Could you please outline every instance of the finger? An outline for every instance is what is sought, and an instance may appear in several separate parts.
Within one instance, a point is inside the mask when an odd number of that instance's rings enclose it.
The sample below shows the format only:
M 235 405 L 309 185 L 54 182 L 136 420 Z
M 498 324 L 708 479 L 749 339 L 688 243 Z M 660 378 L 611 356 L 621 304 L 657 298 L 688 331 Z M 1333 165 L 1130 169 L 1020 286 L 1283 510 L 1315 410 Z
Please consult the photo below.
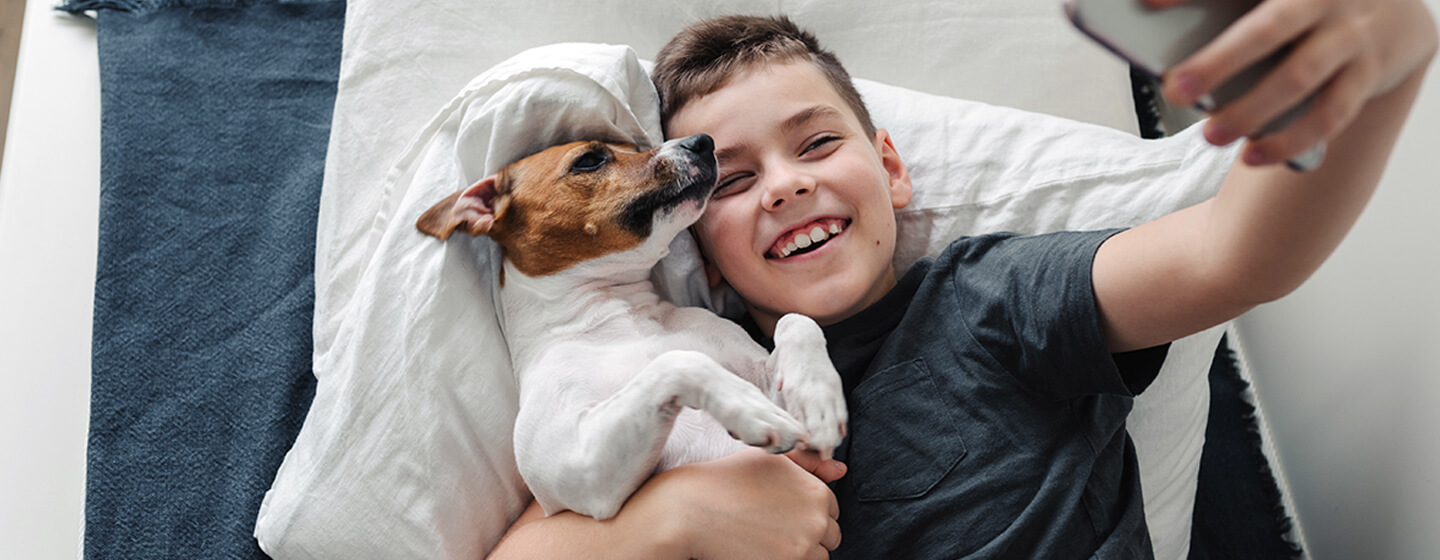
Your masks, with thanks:
M 815 474 L 817 470 L 823 465 L 823 461 L 819 454 L 812 450 L 808 449 L 795 449 L 784 454 L 788 458 L 793 462 L 808 472 Z
M 813 450 L 795 450 L 785 454 L 798 466 L 814 475 L 827 484 L 843 477 L 848 468 L 845 464 L 837 460 L 825 458 L 819 453 Z
M 832 520 L 829 523 L 826 531 L 820 542 L 820 543 L 826 550 L 831 551 L 835 550 L 839 545 L 841 541 L 841 532 L 837 521 Z
M 1265 125 L 1300 103 L 1331 80 L 1348 61 L 1354 58 L 1359 41 L 1347 27 L 1319 32 L 1303 40 L 1287 58 L 1255 87 L 1240 98 L 1215 113 L 1205 129 L 1205 136 L 1212 144 L 1225 145 L 1241 137 L 1260 135 Z
M 1233 76 L 1281 48 L 1315 25 L 1324 10 L 1310 10 L 1302 3 L 1286 0 L 1271 0 L 1262 2 L 1231 25 L 1211 42 L 1167 72 L 1163 86 L 1163 92 L 1167 100 L 1178 106 L 1192 106 L 1205 94 L 1210 92 Z
M 842 462 L 832 459 L 825 459 L 817 468 L 813 473 L 824 482 L 828 484 L 837 480 L 843 477 L 849 468 Z
M 1241 157 L 1245 163 L 1253 166 L 1270 164 L 1288 160 L 1307 150 L 1320 142 L 1333 138 L 1352 123 L 1363 105 L 1365 88 L 1372 79 L 1366 74 L 1371 71 L 1365 65 L 1353 64 L 1348 66 L 1316 97 L 1308 111 L 1296 122 L 1282 132 L 1257 139 L 1248 143 Z

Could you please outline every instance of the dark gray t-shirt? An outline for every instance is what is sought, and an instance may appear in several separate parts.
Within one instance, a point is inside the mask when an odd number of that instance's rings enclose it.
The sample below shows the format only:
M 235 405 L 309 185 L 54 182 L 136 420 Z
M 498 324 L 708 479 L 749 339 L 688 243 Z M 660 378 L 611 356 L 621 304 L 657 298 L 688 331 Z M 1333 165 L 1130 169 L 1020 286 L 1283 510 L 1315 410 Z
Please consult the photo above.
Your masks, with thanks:
M 844 380 L 851 420 L 851 433 L 836 455 L 850 467 L 846 476 L 833 485 L 841 510 L 842 545 L 831 556 L 844 559 L 947 558 L 1152 558 L 1134 449 L 1124 427 L 1134 396 L 1154 378 L 1167 347 L 1111 357 L 1102 333 L 1091 284 L 1093 255 L 1113 231 L 1022 236 L 1003 234 L 957 239 L 938 259 L 919 261 L 882 300 L 857 315 L 825 329 L 832 357 Z

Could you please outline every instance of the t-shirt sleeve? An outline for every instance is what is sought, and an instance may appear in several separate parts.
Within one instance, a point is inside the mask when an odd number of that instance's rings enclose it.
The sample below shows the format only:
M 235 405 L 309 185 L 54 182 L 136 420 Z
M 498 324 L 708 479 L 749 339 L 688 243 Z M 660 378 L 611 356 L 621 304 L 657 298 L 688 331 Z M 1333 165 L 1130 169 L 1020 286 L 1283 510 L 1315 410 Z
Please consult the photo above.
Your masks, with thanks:
M 951 272 L 963 332 L 954 332 L 952 336 L 970 336 L 1002 367 L 1035 393 L 1060 398 L 1099 394 L 1132 395 L 1141 388 L 1128 386 L 1106 346 L 1092 287 L 1092 259 L 1101 244 L 1121 229 L 1090 232 L 1064 232 L 1032 236 L 1001 234 L 960 239 L 951 245 L 935 264 Z

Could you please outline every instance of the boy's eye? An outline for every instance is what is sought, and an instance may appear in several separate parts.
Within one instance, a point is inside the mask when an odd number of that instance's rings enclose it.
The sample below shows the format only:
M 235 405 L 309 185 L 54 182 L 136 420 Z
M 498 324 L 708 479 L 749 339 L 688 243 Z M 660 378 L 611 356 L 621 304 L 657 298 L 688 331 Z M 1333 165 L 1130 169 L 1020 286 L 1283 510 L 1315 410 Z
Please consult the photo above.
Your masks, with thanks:
M 739 173 L 727 176 L 721 178 L 715 190 L 712 194 L 712 199 L 718 199 L 744 192 L 752 181 L 748 180 L 753 176 L 748 173 Z
M 607 157 L 604 152 L 596 151 L 591 151 L 583 154 L 572 163 L 570 170 L 573 173 L 580 173 L 593 171 L 598 169 L 604 165 L 607 161 Z
M 807 153 L 812 152 L 818 149 L 841 139 L 839 136 L 831 135 L 826 135 L 816 139 L 808 145 L 806 147 L 801 153 Z

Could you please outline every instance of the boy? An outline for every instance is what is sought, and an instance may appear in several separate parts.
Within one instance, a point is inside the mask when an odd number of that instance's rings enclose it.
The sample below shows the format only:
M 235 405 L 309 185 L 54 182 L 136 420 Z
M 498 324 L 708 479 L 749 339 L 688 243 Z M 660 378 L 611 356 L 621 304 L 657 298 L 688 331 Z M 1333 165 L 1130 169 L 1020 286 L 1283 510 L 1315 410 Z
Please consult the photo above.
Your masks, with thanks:
M 640 490 L 613 521 L 602 523 L 568 514 L 541 519 L 532 505 L 493 556 L 770 557 L 917 558 L 1145 558 L 1152 557 L 1140 499 L 1136 461 L 1123 425 L 1132 398 L 1152 380 L 1167 342 L 1222 322 L 1295 289 L 1330 254 L 1368 201 L 1437 44 L 1433 20 L 1417 0 L 1268 0 L 1205 50 L 1166 77 L 1166 96 L 1176 104 L 1191 104 L 1229 74 L 1298 37 L 1303 37 L 1290 59 L 1249 96 L 1213 116 L 1206 137 L 1220 145 L 1251 134 L 1269 117 L 1317 91 L 1312 111 L 1285 131 L 1249 143 L 1216 198 L 1130 230 L 1025 236 L 995 235 L 966 238 L 897 279 L 890 264 L 895 242 L 894 210 L 910 201 L 910 178 L 886 131 L 875 129 L 839 63 L 785 19 L 723 18 L 691 26 L 662 50 L 655 71 L 667 137 L 709 132 L 716 140 L 721 184 L 696 230 L 713 281 L 726 280 L 746 302 L 752 331 L 763 341 L 783 312 L 803 312 L 824 325 L 851 407 L 851 437 L 836 456 L 850 467 L 792 453 L 798 468 L 752 453 L 663 473 Z M 1302 176 L 1277 165 L 1323 139 L 1330 150 L 1323 168 Z M 815 481 L 836 482 L 833 499 Z

